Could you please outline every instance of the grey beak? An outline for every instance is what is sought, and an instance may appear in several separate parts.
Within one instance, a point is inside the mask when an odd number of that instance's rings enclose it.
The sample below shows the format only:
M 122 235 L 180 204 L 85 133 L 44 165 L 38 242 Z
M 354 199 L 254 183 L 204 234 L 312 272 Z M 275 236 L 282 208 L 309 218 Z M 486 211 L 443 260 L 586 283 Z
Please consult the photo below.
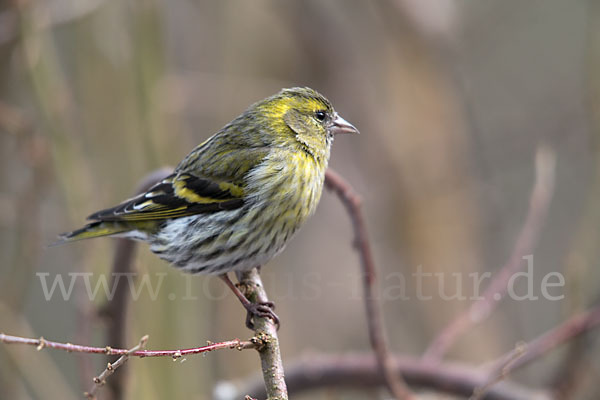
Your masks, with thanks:
M 338 114 L 336 113 L 331 126 L 331 131 L 334 135 L 341 134 L 358 134 L 360 133 L 357 128 L 343 118 Z

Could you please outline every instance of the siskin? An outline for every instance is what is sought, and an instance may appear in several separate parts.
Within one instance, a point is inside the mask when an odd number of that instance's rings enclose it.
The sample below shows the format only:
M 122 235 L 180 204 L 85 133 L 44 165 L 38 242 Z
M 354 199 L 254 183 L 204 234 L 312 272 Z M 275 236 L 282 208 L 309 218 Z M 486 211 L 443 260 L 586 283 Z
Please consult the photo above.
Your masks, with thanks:
M 92 222 L 80 229 L 61 235 L 59 243 L 103 236 L 117 236 L 148 242 L 152 252 L 187 273 L 218 274 L 238 297 L 248 312 L 247 325 L 252 328 L 252 315 L 269 317 L 278 323 L 272 304 L 251 304 L 229 278 L 227 272 L 248 270 L 263 265 L 283 250 L 286 244 L 315 210 L 320 199 L 334 135 L 341 133 L 358 133 L 357 129 L 340 116 L 325 97 L 310 88 L 290 88 L 256 103 L 186 156 L 171 175 L 156 184 L 147 191 L 114 207 L 97 212 L 88 217 Z

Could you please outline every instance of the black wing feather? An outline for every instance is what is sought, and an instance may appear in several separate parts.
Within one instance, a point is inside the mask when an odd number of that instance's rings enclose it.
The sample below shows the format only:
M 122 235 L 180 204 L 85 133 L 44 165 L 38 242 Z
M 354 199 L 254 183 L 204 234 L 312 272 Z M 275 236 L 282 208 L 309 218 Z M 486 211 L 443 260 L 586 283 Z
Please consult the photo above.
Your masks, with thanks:
M 142 221 L 173 218 L 205 213 L 212 213 L 227 210 L 233 210 L 243 206 L 244 201 L 240 194 L 241 188 L 237 191 L 230 188 L 236 185 L 229 185 L 229 188 L 224 188 L 218 183 L 211 180 L 187 174 L 173 174 L 163 180 L 152 187 L 146 192 L 128 200 L 114 207 L 99 211 L 89 216 L 88 220 L 103 221 Z

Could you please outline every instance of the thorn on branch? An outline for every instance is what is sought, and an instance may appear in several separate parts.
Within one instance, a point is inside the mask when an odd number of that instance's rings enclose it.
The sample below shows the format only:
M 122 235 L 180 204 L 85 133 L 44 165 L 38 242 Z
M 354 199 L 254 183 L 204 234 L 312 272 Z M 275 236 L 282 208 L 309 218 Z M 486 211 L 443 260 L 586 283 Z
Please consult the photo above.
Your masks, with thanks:
M 262 352 L 266 344 L 266 343 L 263 336 L 262 338 L 262 335 L 258 334 L 260 335 L 255 336 L 250 339 L 250 342 L 254 344 L 258 352 Z
M 180 350 L 177 350 L 172 356 L 172 360 L 175 361 L 179 360 L 178 359 L 182 357 L 182 354 Z
M 43 337 L 40 337 L 38 340 L 39 343 L 36 349 L 38 350 L 36 351 L 41 351 L 45 346 L 45 341 Z

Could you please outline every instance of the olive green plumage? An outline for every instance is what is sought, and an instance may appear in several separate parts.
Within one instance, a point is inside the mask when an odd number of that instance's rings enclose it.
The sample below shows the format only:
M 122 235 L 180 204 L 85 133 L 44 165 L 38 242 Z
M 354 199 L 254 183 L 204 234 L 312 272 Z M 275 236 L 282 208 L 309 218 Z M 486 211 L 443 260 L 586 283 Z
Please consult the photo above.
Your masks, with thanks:
M 61 235 L 63 242 L 110 235 L 131 238 L 149 242 L 151 251 L 187 272 L 221 274 L 234 270 L 245 270 L 262 265 L 282 250 L 296 231 L 314 211 L 320 198 L 334 135 L 338 133 L 359 133 L 356 129 L 337 114 L 328 100 L 314 90 L 307 88 L 283 89 L 273 96 L 256 103 L 185 157 L 169 177 L 158 183 L 145 193 L 128 200 L 115 207 L 92 214 L 89 219 L 93 221 L 82 229 Z

